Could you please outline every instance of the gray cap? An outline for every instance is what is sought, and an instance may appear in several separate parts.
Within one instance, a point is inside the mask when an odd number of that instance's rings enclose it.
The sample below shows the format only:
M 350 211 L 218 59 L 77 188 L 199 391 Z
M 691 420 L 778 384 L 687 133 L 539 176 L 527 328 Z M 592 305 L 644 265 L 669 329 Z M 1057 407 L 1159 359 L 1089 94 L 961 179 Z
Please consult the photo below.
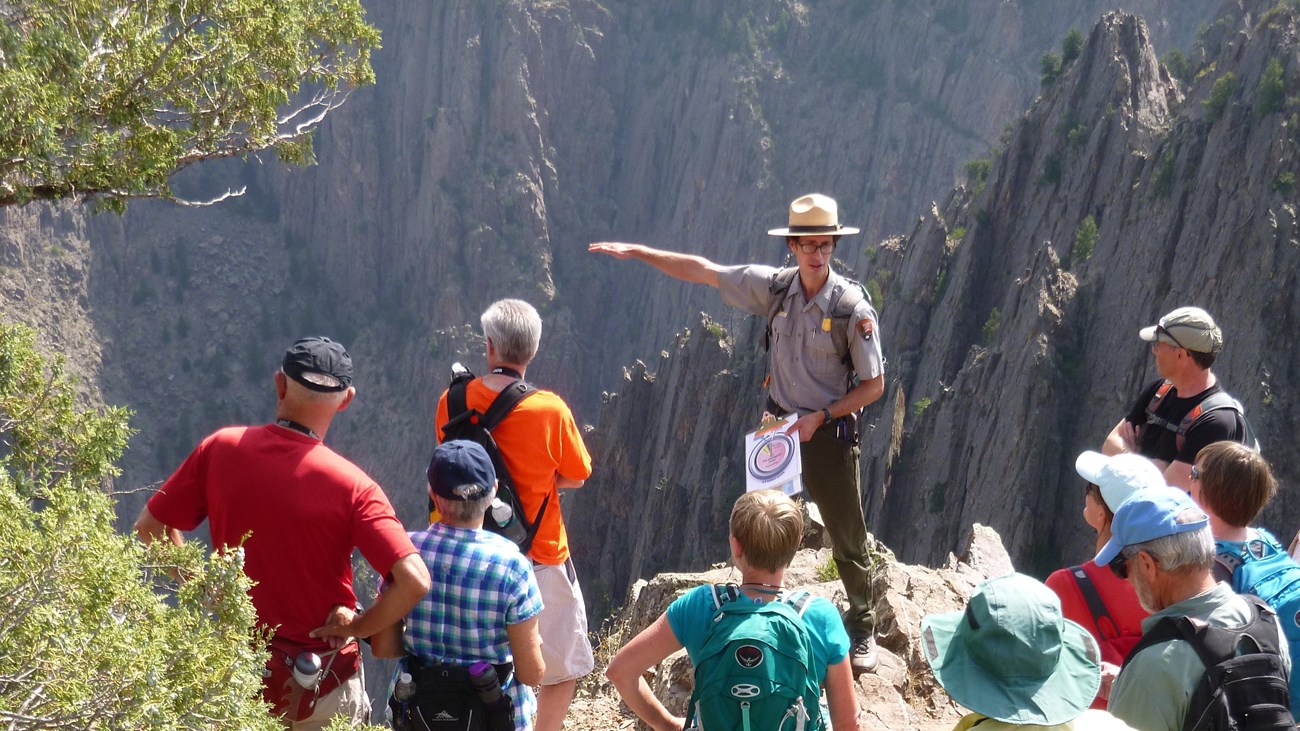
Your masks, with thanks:
M 1220 353 L 1223 347 L 1223 337 L 1221 331 L 1207 311 L 1194 307 L 1180 307 L 1161 318 L 1158 324 L 1141 329 L 1138 334 L 1142 340 L 1149 342 L 1162 341 L 1187 350 L 1205 353 Z

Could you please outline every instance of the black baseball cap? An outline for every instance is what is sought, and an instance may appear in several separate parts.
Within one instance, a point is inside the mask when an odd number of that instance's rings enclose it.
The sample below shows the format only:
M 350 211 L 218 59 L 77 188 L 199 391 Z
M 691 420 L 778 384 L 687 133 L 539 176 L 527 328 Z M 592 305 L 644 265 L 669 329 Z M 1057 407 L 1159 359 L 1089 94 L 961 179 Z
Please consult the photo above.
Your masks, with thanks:
M 487 496 L 495 487 L 497 479 L 493 464 L 485 449 L 478 443 L 466 440 L 453 440 L 444 443 L 435 448 L 427 473 L 429 484 L 434 493 L 448 500 L 467 501 L 480 499 Z
M 326 337 L 305 337 L 295 342 L 285 353 L 281 368 L 286 375 L 304 387 L 317 392 L 336 392 L 345 390 L 352 385 L 352 361 L 344 347 Z

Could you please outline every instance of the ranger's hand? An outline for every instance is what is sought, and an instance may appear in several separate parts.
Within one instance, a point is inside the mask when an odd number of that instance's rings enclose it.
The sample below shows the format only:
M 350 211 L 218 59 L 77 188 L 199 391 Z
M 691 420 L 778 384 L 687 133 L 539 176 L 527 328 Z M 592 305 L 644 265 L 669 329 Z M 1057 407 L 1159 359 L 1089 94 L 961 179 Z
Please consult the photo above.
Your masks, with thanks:
M 337 604 L 328 614 L 324 625 L 311 631 L 308 636 L 315 638 L 327 638 L 331 647 L 335 649 L 342 647 L 352 639 L 351 626 L 358 615 L 354 610 Z
M 798 434 L 800 442 L 806 442 L 810 440 L 815 432 L 824 422 L 824 418 L 822 413 L 818 411 L 803 416 L 796 420 L 786 431 L 786 435 L 791 435 Z
M 619 259 L 628 259 L 633 257 L 638 249 L 645 248 L 637 244 L 632 244 L 617 242 L 598 242 L 589 244 L 588 251 L 591 253 L 603 253 Z

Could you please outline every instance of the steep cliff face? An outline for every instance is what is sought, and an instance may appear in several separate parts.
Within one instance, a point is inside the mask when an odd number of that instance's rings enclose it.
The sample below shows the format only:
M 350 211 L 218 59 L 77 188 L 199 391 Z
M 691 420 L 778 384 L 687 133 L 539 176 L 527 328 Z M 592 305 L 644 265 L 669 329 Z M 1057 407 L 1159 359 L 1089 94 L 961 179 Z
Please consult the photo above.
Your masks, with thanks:
M 982 192 L 925 218 L 910 237 L 882 250 L 873 265 L 900 273 L 890 288 L 901 304 L 885 310 L 898 375 L 888 396 L 899 408 L 882 410 L 882 431 L 896 438 L 872 440 L 880 489 L 870 501 L 880 535 L 907 560 L 935 561 L 963 521 L 985 520 L 1002 534 L 1012 555 L 1045 569 L 1087 555 L 1080 522 L 1081 486 L 1071 467 L 1076 452 L 1096 447 L 1154 373 L 1149 353 L 1135 332 L 1178 305 L 1198 304 L 1216 315 L 1228 343 L 1214 370 L 1246 407 L 1285 486 L 1297 478 L 1295 451 L 1287 440 L 1298 414 L 1287 383 L 1297 361 L 1293 347 L 1276 334 L 1294 331 L 1297 315 L 1294 293 L 1297 259 L 1294 182 L 1297 166 L 1294 109 L 1274 104 L 1260 83 L 1270 62 L 1294 69 L 1296 26 L 1294 13 L 1248 2 L 1222 23 L 1223 41 L 1209 50 L 1194 82 L 1185 91 L 1157 64 L 1145 24 L 1133 16 L 1108 13 L 1094 29 L 1082 56 L 1018 123 Z M 1293 501 L 1277 500 L 1264 519 L 1280 533 L 1290 533 L 1300 518 Z M 1285 80 L 1283 96 L 1294 94 L 1295 81 Z
M 1015 125 L 989 163 L 989 175 L 930 208 L 907 235 L 885 240 L 860 268 L 879 285 L 890 374 L 886 396 L 867 412 L 872 422 L 862 450 L 869 526 L 904 560 L 934 564 L 953 548 L 962 526 L 979 521 L 994 526 L 1019 564 L 1040 572 L 1086 557 L 1092 540 L 1079 516 L 1082 486 L 1071 465 L 1077 452 L 1097 447 L 1143 385 L 1156 375 L 1137 330 L 1180 304 L 1197 304 L 1215 313 L 1225 332 L 1228 345 L 1214 370 L 1242 401 L 1284 486 L 1300 476 L 1289 441 L 1298 409 L 1287 385 L 1298 360 L 1285 336 L 1296 324 L 1295 100 L 1296 26 L 1294 14 L 1265 3 L 1230 5 L 1210 30 L 1185 87 L 1158 63 L 1147 24 L 1131 14 L 1108 14 L 1093 28 L 1080 55 Z M 604 410 L 599 429 L 606 464 L 647 464 L 636 436 L 663 423 L 677 424 L 711 404 L 696 392 L 676 407 L 674 388 L 647 380 L 630 383 Z M 666 461 L 672 472 L 696 473 L 703 465 L 738 493 L 741 478 L 725 470 L 740 448 L 718 434 L 737 435 L 752 426 L 752 413 L 733 414 L 731 430 L 697 435 Z M 628 568 L 686 562 L 694 547 L 617 538 L 611 531 L 597 560 L 603 581 L 619 544 Z M 761 379 L 762 365 L 754 360 L 756 324 L 724 320 L 736 334 L 732 351 L 746 358 L 698 374 L 695 383 L 727 373 L 749 388 Z M 673 517 L 652 528 L 630 527 L 633 536 L 670 526 L 675 533 L 689 532 L 694 515 L 678 512 L 683 498 L 652 494 L 634 497 L 640 515 L 667 513 Z M 1295 503 L 1281 498 L 1264 514 L 1264 523 L 1288 535 L 1300 520 Z M 595 490 L 574 499 L 572 511 L 588 525 L 609 510 Z M 1283 70 L 1280 90 L 1263 80 L 1275 59 Z M 695 493 L 717 503 L 710 481 Z M 651 407 L 648 419 L 622 420 Z
M 1089 28 L 1104 3 L 951 2 L 806 5 L 779 0 L 758 3 L 422 2 L 376 3 L 372 18 L 384 31 L 384 49 L 374 58 L 379 84 L 357 93 L 318 135 L 319 167 L 292 171 L 273 164 L 205 166 L 181 182 L 206 195 L 233 183 L 250 186 L 246 200 L 204 212 L 137 204 L 124 219 L 94 217 L 86 225 L 87 323 L 107 345 L 99 384 L 110 401 L 136 407 L 141 431 L 125 461 L 124 484 L 140 486 L 162 478 L 200 435 L 225 422 L 267 418 L 268 373 L 284 343 L 306 331 L 326 332 L 346 342 L 358 360 L 361 397 L 331 432 L 331 442 L 391 487 L 409 520 L 420 514 L 420 467 L 428 457 L 432 406 L 453 358 L 482 362 L 468 325 L 493 298 L 518 295 L 538 304 L 548 324 L 541 355 L 529 375 L 573 399 L 581 419 L 594 422 L 596 401 L 624 364 L 656 352 L 705 308 L 730 330 L 748 330 L 747 320 L 720 307 L 716 295 L 588 256 L 586 241 L 623 237 L 691 247 L 723 261 L 775 260 L 778 247 L 761 232 L 781 222 L 789 197 L 813 188 L 834 194 L 865 234 L 842 252 L 845 268 L 860 270 L 878 234 L 912 228 L 913 215 L 950 188 L 961 161 L 981 154 L 1038 87 L 1038 59 L 1072 27 Z M 1168 45 L 1185 44 L 1213 3 L 1134 0 L 1133 9 L 1168 20 L 1154 26 Z

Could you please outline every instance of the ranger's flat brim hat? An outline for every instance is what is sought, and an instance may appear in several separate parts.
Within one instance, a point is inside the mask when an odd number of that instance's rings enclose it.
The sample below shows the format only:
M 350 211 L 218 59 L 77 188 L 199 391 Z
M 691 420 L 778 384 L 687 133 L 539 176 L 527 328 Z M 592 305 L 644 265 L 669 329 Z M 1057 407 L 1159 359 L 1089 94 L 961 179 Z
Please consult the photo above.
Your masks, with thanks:
M 815 193 L 802 196 L 794 200 L 789 207 L 789 227 L 768 230 L 769 235 L 785 237 L 793 236 L 797 237 L 801 236 L 846 235 L 859 233 L 859 228 L 840 225 L 836 200 L 827 196 Z

